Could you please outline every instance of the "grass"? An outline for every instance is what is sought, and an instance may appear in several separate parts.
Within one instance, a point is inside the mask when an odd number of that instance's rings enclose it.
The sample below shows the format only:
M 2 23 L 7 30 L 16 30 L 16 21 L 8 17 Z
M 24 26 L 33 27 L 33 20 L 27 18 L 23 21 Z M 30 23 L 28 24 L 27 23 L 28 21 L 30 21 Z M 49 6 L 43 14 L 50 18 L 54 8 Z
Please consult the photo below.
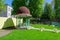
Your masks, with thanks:
M 43 32 L 35 30 L 14 30 L 8 35 L 0 38 L 0 40 L 60 40 L 60 33 L 47 32 Z
M 14 26 L 13 20 L 10 18 L 8 18 L 4 24 L 3 28 L 5 28 Z
M 0 38 L 0 40 L 60 40 L 60 33 L 54 33 L 54 32 L 45 32 L 44 30 L 43 32 L 37 30 L 13 30 L 11 33 L 5 36 Z M 34 26 L 34 27 L 39 27 L 40 28 L 40 27 L 45 27 L 45 28 L 53 28 L 52 26 L 51 27 L 47 25 L 45 26 L 45 25 L 42 24 L 40 25 L 40 24 L 32 24 L 32 26 Z M 47 26 L 47 27 L 46 26 Z
M 60 27 L 56 26 L 53 27 L 52 25 L 42 24 L 31 24 L 31 26 L 38 28 L 43 28 L 54 29 L 55 28 L 60 29 Z
M 60 33 L 48 32 L 43 31 L 43 32 L 35 30 L 14 30 L 9 34 L 0 38 L 0 40 L 60 40 Z M 31 26 L 38 28 L 42 28 L 42 27 L 51 29 L 55 28 L 60 29 L 60 28 L 56 26 L 54 27 L 51 25 L 38 24 L 31 24 Z M 14 25 L 12 20 L 10 19 L 9 19 L 5 22 L 4 27 L 8 27 L 9 26 Z M 9 24 L 9 22 L 10 22 L 10 23 Z

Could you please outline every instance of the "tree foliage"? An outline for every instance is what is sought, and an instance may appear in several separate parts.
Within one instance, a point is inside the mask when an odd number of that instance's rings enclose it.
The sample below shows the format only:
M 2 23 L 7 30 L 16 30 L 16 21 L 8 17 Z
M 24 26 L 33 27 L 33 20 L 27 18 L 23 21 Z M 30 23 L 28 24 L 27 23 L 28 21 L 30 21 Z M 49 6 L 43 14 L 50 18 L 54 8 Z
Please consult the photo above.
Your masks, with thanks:
M 3 8 L 3 11 L 5 6 L 4 0 L 0 0 L 0 14 Z
M 46 19 L 51 20 L 53 19 L 55 15 L 53 9 L 52 10 L 52 5 L 48 3 L 46 3 L 45 6 L 44 11 L 42 17 L 42 19 Z
M 56 15 L 56 18 L 59 19 L 60 19 L 60 0 L 54 0 L 54 7 Z
M 13 10 L 14 8 L 13 14 L 16 14 L 16 10 L 17 11 L 19 7 L 24 6 L 25 6 L 30 9 L 30 11 L 33 17 L 40 17 L 42 13 L 43 7 L 43 2 L 45 1 L 41 0 L 13 0 L 12 4 Z
M 30 8 L 31 14 L 35 17 L 40 17 L 42 15 L 43 7 L 43 1 L 45 0 L 34 0 L 30 1 Z

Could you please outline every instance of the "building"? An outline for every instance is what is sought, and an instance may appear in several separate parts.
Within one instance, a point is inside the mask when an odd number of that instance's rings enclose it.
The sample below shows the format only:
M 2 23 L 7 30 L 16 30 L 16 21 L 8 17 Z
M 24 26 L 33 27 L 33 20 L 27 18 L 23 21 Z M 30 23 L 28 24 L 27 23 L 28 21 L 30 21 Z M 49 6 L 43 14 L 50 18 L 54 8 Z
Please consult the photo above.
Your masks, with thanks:
M 2 13 L 0 13 L 0 17 L 11 17 L 11 16 L 13 9 L 12 7 L 6 4 L 5 7 L 5 11 L 2 10 Z
M 30 20 L 31 16 L 30 11 L 27 7 L 23 6 L 22 6 L 20 7 L 19 7 L 17 12 L 15 16 L 16 18 L 16 27 L 19 28 L 30 28 L 31 27 L 30 24 Z

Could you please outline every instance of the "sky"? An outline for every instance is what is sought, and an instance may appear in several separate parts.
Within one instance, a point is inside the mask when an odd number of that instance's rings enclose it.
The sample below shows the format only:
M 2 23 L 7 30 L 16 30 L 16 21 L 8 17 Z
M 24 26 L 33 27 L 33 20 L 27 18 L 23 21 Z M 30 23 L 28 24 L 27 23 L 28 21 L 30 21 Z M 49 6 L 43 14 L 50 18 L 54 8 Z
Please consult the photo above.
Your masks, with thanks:
M 6 0 L 5 3 L 10 5 L 10 7 L 13 0 Z
M 44 1 L 50 3 L 52 0 L 46 0 Z
M 13 0 L 6 0 L 5 3 L 10 5 L 10 7 Z M 44 0 L 45 4 L 47 1 L 49 3 L 53 0 Z

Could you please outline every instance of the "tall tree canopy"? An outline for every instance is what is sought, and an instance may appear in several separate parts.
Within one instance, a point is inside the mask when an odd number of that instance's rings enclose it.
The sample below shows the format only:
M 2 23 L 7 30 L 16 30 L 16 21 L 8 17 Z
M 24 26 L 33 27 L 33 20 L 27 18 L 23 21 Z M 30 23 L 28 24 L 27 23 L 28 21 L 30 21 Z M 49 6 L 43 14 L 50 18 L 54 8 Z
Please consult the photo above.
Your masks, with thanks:
M 3 9 L 4 9 L 5 5 L 4 1 L 6 0 L 0 0 L 0 14 Z
M 56 18 L 59 19 L 60 19 L 60 0 L 54 0 L 54 7 L 56 15 Z
M 30 11 L 33 17 L 40 17 L 42 13 L 43 8 L 43 4 L 44 0 L 13 0 L 12 4 L 13 10 L 14 8 L 13 14 L 16 14 L 17 9 L 21 6 L 25 6 L 30 9 Z
M 51 20 L 54 16 L 53 10 L 52 9 L 52 5 L 48 3 L 46 3 L 45 6 L 43 14 L 41 18 L 44 19 L 46 19 Z

